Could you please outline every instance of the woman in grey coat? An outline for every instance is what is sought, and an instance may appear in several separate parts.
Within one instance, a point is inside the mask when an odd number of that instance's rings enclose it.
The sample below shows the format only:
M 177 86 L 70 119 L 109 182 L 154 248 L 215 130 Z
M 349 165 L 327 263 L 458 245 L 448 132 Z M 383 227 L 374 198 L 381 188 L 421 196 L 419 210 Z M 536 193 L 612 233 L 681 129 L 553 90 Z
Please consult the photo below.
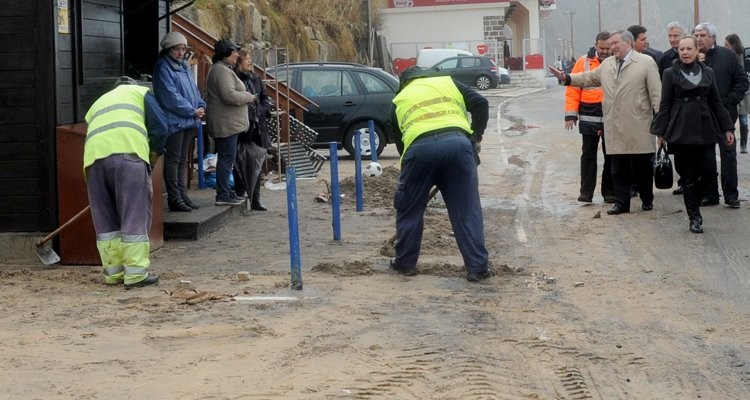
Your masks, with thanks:
M 239 55 L 238 51 L 240 47 L 228 39 L 223 39 L 215 43 L 214 48 L 215 54 L 213 58 L 214 63 L 209 72 L 206 83 L 207 97 L 207 126 L 209 135 L 214 138 L 215 147 L 217 152 L 216 183 L 216 193 L 215 204 L 219 206 L 241 204 L 244 199 L 237 197 L 231 189 L 229 181 L 236 153 L 238 135 L 249 129 L 248 105 L 256 100 L 256 96 L 248 92 L 242 82 L 237 76 L 233 69 Z
M 660 146 L 667 143 L 670 151 L 674 154 L 676 171 L 682 179 L 683 197 L 689 220 L 689 230 L 694 233 L 703 233 L 702 216 L 700 212 L 700 204 L 706 190 L 717 178 L 715 144 L 724 139 L 729 146 L 734 142 L 734 125 L 722 103 L 715 81 L 714 70 L 697 60 L 698 54 L 697 39 L 692 36 L 685 36 L 680 41 L 678 49 L 679 58 L 663 73 L 661 101 L 658 113 L 652 123 L 651 132 L 658 136 L 658 142 Z

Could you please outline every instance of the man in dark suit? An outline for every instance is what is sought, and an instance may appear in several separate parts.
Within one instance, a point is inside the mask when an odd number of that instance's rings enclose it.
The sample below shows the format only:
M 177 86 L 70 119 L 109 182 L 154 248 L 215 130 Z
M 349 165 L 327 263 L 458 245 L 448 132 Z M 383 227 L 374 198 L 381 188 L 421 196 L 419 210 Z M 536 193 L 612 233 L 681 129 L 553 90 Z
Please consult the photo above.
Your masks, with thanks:
M 634 36 L 633 49 L 637 52 L 648 55 L 653 58 L 658 65 L 660 59 L 662 55 L 661 51 L 651 48 L 649 44 L 647 33 L 647 29 L 640 25 L 632 25 L 626 29 Z
M 665 70 L 671 67 L 674 61 L 678 59 L 679 57 L 678 49 L 680 41 L 685 32 L 685 30 L 679 22 L 673 21 L 667 25 L 666 29 L 667 33 L 668 41 L 671 47 L 663 53 L 657 63 L 658 68 L 659 66 L 659 74 L 661 78 Z M 682 184 L 682 180 L 678 178 L 677 187 L 673 192 L 674 195 L 683 195 Z
M 699 61 L 703 61 L 715 71 L 715 82 L 723 103 L 735 124 L 738 118 L 738 106 L 749 86 L 747 76 L 739 59 L 733 51 L 716 43 L 718 32 L 716 26 L 711 23 L 705 22 L 697 25 L 693 30 L 693 34 L 697 39 L 700 53 L 698 57 Z M 738 197 L 738 185 L 736 141 L 732 141 L 731 145 L 724 142 L 719 142 L 721 165 L 721 182 L 725 205 L 731 208 L 740 208 L 740 203 Z M 719 204 L 718 184 L 714 181 L 713 185 L 708 188 L 701 205 L 706 206 Z
M 680 40 L 686 31 L 679 22 L 673 21 L 666 26 L 668 40 L 671 47 L 670 49 L 662 53 L 661 57 L 657 63 L 661 77 L 663 74 L 664 70 L 672 66 L 672 64 L 679 56 L 677 49 L 679 45 Z

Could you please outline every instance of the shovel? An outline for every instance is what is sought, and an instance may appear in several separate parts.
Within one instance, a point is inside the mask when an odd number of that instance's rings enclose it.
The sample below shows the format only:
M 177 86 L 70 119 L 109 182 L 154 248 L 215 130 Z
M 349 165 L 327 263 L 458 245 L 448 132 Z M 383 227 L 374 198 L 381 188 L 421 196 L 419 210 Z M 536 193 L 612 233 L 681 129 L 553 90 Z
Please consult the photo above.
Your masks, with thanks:
M 90 210 L 90 206 L 88 206 L 55 230 L 37 242 L 36 247 L 37 247 L 36 252 L 41 261 L 45 265 L 51 265 L 60 261 L 59 257 L 52 248 L 50 241 L 53 238 L 70 225 L 78 220 L 86 214 Z

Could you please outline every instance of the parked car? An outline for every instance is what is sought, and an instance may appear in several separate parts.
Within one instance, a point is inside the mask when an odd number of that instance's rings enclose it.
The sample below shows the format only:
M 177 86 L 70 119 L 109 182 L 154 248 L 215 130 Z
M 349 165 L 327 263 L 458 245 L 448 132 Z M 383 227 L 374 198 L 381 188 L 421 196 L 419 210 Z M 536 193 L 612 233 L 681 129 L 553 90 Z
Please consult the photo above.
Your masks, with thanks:
M 364 132 L 369 120 L 373 120 L 375 125 L 377 150 L 379 155 L 387 144 L 394 143 L 395 139 L 390 127 L 389 121 L 392 102 L 399 85 L 398 78 L 380 69 L 353 63 L 326 63 L 290 63 L 267 68 L 267 73 L 283 81 L 288 81 L 291 87 L 315 103 L 304 112 L 304 123 L 318 133 L 314 146 L 327 148 L 332 140 L 337 142 L 339 147 L 354 155 L 354 133 L 358 130 Z M 370 156 L 369 145 L 362 147 L 362 155 Z M 369 138 L 363 135 L 361 142 L 369 142 Z M 288 69 L 290 77 L 286 76 Z
M 458 56 L 448 58 L 441 61 L 434 65 L 431 69 L 435 75 L 445 76 L 446 75 L 450 76 L 456 80 L 471 86 L 476 86 L 479 90 L 484 90 L 497 87 L 499 83 L 510 84 L 510 76 L 507 70 L 498 66 L 491 58 L 482 56 Z
M 474 56 L 471 52 L 463 50 L 453 49 L 441 49 L 427 48 L 419 50 L 416 60 L 416 65 L 422 68 L 428 68 L 435 65 L 439 62 L 451 57 Z

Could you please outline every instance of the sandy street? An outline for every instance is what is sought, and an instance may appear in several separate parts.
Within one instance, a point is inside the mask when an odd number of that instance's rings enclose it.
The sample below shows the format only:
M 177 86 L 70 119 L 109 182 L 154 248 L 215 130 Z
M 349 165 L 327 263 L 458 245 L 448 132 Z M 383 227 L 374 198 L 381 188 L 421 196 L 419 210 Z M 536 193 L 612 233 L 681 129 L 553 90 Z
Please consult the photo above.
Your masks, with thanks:
M 317 180 L 297 182 L 304 290 L 290 290 L 286 192 L 263 190 L 263 199 L 271 211 L 238 217 L 219 231 L 198 242 L 170 242 L 152 254 L 152 271 L 163 276 L 159 286 L 130 290 L 104 286 L 98 267 L 0 265 L 0 399 L 510 399 L 638 399 L 747 399 L 750 390 L 750 209 L 747 205 L 750 156 L 739 153 L 741 210 L 718 206 L 703 208 L 705 235 L 690 234 L 681 198 L 666 190 L 655 190 L 654 211 L 641 211 L 639 199 L 633 199 L 631 214 L 608 216 L 598 188 L 592 205 L 578 204 L 580 134 L 563 131 L 563 89 L 553 85 L 545 91 L 516 97 L 490 91 L 491 119 L 483 144 L 480 180 L 487 243 L 495 276 L 479 284 L 468 284 L 445 210 L 437 200 L 428 210 L 418 276 L 405 278 L 387 269 L 395 218 L 390 204 L 397 177 L 398 154 L 390 145 L 381 160 L 387 171 L 382 178 L 366 180 L 365 212 L 356 213 L 352 187 L 353 161 L 342 153 L 339 163 L 343 191 L 341 244 L 332 240 L 331 205 L 314 201 L 330 178 L 327 164 Z M 237 271 L 250 271 L 248 281 L 238 281 Z M 191 288 L 180 287 L 180 280 L 190 281 Z

